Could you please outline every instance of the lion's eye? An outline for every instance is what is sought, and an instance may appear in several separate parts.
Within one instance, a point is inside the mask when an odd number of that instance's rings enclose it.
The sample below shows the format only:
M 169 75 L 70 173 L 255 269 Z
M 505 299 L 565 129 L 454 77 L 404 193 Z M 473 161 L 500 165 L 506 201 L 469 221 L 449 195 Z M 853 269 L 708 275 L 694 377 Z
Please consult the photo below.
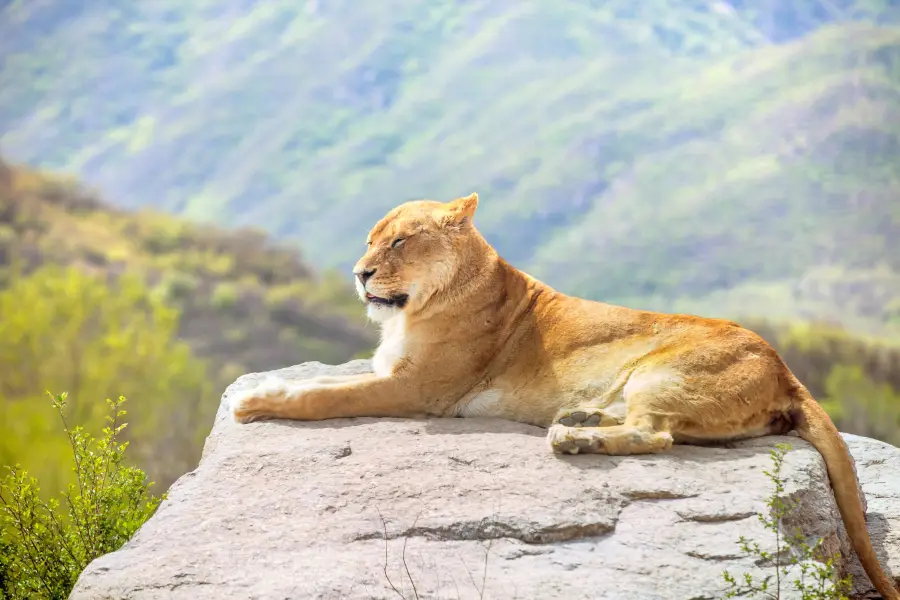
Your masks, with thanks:
M 405 242 L 405 238 L 397 238 L 392 242 L 391 246 L 392 248 L 396 248 L 400 246 Z

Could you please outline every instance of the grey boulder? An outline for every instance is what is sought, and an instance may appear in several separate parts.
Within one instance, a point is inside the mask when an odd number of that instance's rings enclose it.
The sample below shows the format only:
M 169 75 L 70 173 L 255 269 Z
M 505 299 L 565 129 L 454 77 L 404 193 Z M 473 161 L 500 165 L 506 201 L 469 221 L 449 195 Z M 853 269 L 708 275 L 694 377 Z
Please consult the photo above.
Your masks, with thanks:
M 437 598 L 548 599 L 557 598 L 695 600 L 724 597 L 723 570 L 760 576 L 772 571 L 743 555 L 736 540 L 743 535 L 773 550 L 775 539 L 757 520 L 773 487 L 762 472 L 771 467 L 769 452 L 779 441 L 793 444 L 785 460 L 786 494 L 801 504 L 790 522 L 823 539 L 826 548 L 842 554 L 838 565 L 855 575 L 854 598 L 876 597 L 850 550 L 819 454 L 797 437 L 770 437 L 734 444 L 731 448 L 678 446 L 666 454 L 634 457 L 558 456 L 548 451 L 544 429 L 495 419 L 353 419 L 313 422 L 264 421 L 247 425 L 235 424 L 227 410 L 228 397 L 268 374 L 245 374 L 227 389 L 198 467 L 178 480 L 157 512 L 122 549 L 94 560 L 80 576 L 71 599 L 152 599 Z M 882 442 L 846 434 L 868 502 L 868 522 L 877 553 L 895 579 L 900 577 L 900 450 Z M 366 372 L 371 365 L 361 360 L 334 367 L 311 362 L 271 373 L 280 377 L 300 379 L 317 375 Z

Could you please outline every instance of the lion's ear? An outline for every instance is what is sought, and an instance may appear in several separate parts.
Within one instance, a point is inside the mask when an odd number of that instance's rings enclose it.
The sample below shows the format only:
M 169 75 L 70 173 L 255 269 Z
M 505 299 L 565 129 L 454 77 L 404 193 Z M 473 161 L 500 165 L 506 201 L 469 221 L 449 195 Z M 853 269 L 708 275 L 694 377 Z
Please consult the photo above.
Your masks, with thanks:
M 442 226 L 461 227 L 470 222 L 474 216 L 478 203 L 478 194 L 473 192 L 467 196 L 456 199 L 446 204 L 441 217 L 441 222 Z

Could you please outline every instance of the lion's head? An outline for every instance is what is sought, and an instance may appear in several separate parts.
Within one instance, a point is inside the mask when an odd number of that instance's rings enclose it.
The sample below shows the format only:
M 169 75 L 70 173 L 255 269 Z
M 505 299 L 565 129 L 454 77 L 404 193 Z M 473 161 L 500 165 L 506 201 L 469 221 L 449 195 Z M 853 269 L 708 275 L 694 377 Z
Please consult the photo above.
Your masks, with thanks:
M 446 203 L 424 200 L 407 202 L 393 209 L 372 228 L 367 239 L 367 250 L 353 269 L 358 294 L 366 305 L 369 318 L 375 321 L 384 321 L 405 310 L 417 310 L 453 281 L 460 268 L 465 247 L 471 246 L 472 238 L 481 238 L 472 225 L 472 219 L 479 201 L 476 193 Z

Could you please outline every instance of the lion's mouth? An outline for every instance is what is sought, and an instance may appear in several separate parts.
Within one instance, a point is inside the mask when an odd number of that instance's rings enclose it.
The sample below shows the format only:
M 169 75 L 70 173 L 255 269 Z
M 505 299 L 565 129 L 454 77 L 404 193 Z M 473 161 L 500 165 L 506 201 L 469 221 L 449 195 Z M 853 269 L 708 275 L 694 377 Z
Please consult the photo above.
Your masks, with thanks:
M 408 295 L 402 294 L 393 295 L 388 298 L 379 297 L 367 292 L 365 295 L 366 300 L 371 303 L 386 306 L 390 306 L 399 308 L 403 308 L 408 300 Z

